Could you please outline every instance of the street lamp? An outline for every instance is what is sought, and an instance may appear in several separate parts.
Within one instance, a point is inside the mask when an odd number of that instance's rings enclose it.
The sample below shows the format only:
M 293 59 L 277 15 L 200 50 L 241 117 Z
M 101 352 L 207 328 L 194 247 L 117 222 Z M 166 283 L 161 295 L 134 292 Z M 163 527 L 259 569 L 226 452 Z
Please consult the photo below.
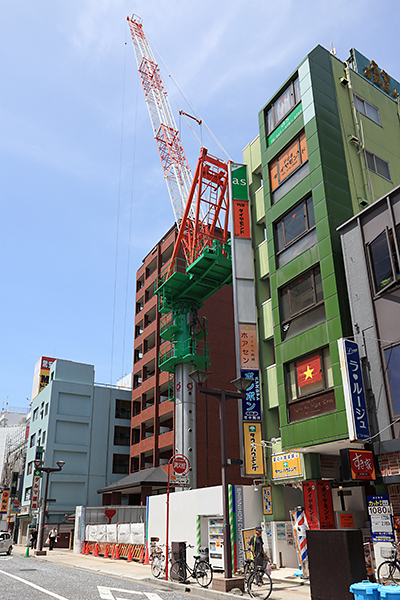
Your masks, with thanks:
M 223 497 L 223 514 L 224 546 L 224 566 L 225 578 L 232 578 L 231 539 L 229 517 L 229 501 L 228 488 L 227 465 L 227 446 L 226 423 L 226 399 L 243 399 L 245 396 L 245 390 L 251 385 L 252 381 L 244 378 L 238 378 L 230 382 L 239 390 L 237 392 L 204 387 L 202 385 L 212 373 L 206 371 L 196 370 L 188 374 L 197 385 L 198 392 L 207 394 L 219 399 L 220 426 L 221 446 L 221 473 Z
M 44 497 L 41 511 L 40 526 L 38 537 L 38 549 L 35 554 L 46 554 L 46 551 L 43 551 L 44 524 L 45 517 L 47 505 L 48 486 L 49 480 L 49 474 L 53 472 L 57 472 L 61 471 L 65 463 L 66 462 L 61 460 L 56 462 L 58 468 L 52 467 L 46 467 L 42 466 L 42 460 L 36 459 L 34 462 L 34 466 L 36 471 L 42 472 L 46 473 L 46 481 Z

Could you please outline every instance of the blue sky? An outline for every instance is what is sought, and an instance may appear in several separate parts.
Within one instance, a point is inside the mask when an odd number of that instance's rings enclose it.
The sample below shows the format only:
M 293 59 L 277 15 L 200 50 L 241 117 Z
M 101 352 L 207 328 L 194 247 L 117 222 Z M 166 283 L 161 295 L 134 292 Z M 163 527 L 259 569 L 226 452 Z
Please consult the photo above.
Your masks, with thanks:
M 345 60 L 352 45 L 399 81 L 400 77 L 395 41 L 398 37 L 398 4 L 394 1 L 373 2 L 368 0 L 348 2 L 243 0 L 194 2 L 189 0 L 40 0 L 16 0 L 3 4 L 0 39 L 2 92 L 0 96 L 0 189 L 2 205 L 1 234 L 1 309 L 0 406 L 25 407 L 30 397 L 34 366 L 41 354 L 95 365 L 97 382 L 111 383 L 132 370 L 135 275 L 143 257 L 173 223 L 173 215 L 139 80 L 126 15 L 140 15 L 157 60 L 162 59 L 231 158 L 241 163 L 243 147 L 258 135 L 258 111 L 301 60 L 317 43 L 329 49 L 332 41 L 340 59 Z M 182 137 L 192 170 L 198 157 L 199 145 L 182 122 Z M 168 70 L 162 67 L 177 122 L 177 107 L 191 111 L 174 86 Z M 207 139 L 203 128 L 203 143 L 214 154 L 224 157 L 219 149 Z

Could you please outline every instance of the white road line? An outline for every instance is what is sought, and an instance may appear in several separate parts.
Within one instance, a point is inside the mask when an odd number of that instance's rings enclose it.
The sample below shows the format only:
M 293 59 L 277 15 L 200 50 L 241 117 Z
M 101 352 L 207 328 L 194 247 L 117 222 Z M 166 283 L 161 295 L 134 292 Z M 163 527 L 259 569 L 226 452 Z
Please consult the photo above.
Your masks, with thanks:
M 113 588 L 102 586 L 97 586 L 101 600 L 127 600 L 125 599 L 119 599 L 114 596 L 112 592 L 121 592 L 125 593 L 132 594 L 142 595 L 142 592 L 141 592 L 119 588 Z
M 40 591 L 58 600 L 68 600 L 68 599 L 55 593 L 45 589 L 24 579 L 6 572 L 0 570 L 0 574 L 1 573 L 10 577 L 14 579 L 32 587 L 39 591 Z
M 145 596 L 147 596 L 148 600 L 162 600 L 162 598 L 157 594 L 156 593 L 144 592 Z

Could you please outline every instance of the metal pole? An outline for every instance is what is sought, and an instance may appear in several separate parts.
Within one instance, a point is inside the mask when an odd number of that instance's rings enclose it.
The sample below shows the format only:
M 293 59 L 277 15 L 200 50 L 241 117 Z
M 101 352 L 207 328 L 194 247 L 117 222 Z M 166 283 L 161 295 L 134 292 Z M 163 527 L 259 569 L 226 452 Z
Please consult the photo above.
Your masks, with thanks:
M 229 514 L 229 501 L 228 488 L 227 465 L 227 450 L 226 427 L 226 396 L 225 391 L 221 391 L 221 394 L 219 398 L 220 418 L 221 455 L 221 471 L 223 500 L 223 513 L 224 545 L 224 564 L 225 578 L 232 578 L 231 544 L 231 540 Z
M 46 473 L 46 480 L 45 491 L 42 509 L 41 516 L 41 524 L 38 538 L 38 551 L 42 551 L 43 549 L 44 524 L 45 520 L 47 500 L 48 489 L 49 477 L 49 471 L 44 469 L 41 471 Z
M 165 572 L 165 580 L 168 581 L 168 563 L 169 555 L 168 551 L 169 537 L 169 507 L 170 485 L 170 469 L 171 461 L 173 460 L 174 456 L 168 461 L 168 475 L 167 496 L 167 500 L 166 523 L 166 541 Z

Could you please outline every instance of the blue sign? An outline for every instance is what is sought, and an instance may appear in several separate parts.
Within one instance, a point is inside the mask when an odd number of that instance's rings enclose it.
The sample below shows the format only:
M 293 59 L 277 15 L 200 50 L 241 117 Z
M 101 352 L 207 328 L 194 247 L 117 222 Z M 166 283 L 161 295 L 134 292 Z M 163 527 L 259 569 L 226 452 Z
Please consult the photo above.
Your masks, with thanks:
M 380 542 L 390 542 L 394 541 L 392 518 L 392 511 L 388 495 L 377 495 L 375 496 L 367 496 L 368 513 L 369 515 L 371 526 L 371 535 L 373 543 Z
M 260 378 L 258 370 L 241 370 L 241 377 L 252 380 L 253 383 L 247 388 L 245 397 L 242 401 L 242 415 L 243 421 L 262 421 L 261 410 Z
M 349 429 L 349 434 L 350 440 L 366 440 L 370 438 L 370 434 L 362 375 L 358 344 L 353 341 L 345 339 L 338 340 L 339 348 L 342 342 L 342 346 L 344 365 L 341 358 L 342 375 Z
M 396 100 L 400 93 L 400 84 L 377 65 L 375 61 L 368 59 L 355 49 L 351 49 L 355 63 L 355 69 L 359 75 L 363 76 L 376 87 L 391 97 L 391 98 Z

